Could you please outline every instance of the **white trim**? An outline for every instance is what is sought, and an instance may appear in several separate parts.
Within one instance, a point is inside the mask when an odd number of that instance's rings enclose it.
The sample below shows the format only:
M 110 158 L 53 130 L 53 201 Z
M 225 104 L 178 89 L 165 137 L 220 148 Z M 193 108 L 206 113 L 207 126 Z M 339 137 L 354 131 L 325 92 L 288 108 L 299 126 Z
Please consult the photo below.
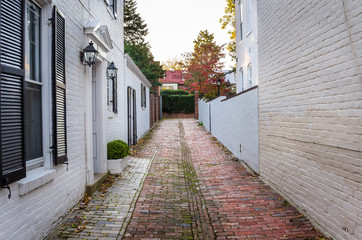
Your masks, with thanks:
M 127 54 L 124 55 L 127 67 L 143 82 L 149 89 L 152 85 L 149 81 L 144 75 L 138 67 L 133 61 L 131 57 Z
M 27 171 L 27 177 L 20 180 L 19 183 L 19 195 L 22 196 L 46 184 L 56 178 L 56 171 L 51 169 L 45 170 L 47 169 L 41 168 L 40 169 L 36 169 L 31 171 Z
M 84 33 L 97 45 L 102 48 L 102 50 L 106 53 L 110 52 L 110 51 L 113 47 L 114 46 L 110 46 L 105 42 L 103 40 L 96 32 L 101 26 L 102 19 L 96 19 L 87 23 L 84 27 Z M 109 36 L 108 29 L 106 33 L 107 34 L 108 34 Z M 108 36 L 110 40 L 111 43 L 111 38 Z

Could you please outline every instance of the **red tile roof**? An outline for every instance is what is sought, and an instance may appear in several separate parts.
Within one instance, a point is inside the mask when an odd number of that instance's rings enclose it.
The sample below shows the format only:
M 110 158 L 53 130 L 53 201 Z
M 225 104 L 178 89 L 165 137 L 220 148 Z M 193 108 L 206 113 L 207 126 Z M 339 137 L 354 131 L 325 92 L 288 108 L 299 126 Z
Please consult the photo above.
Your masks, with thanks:
M 182 76 L 183 72 L 187 73 L 186 72 L 185 70 L 167 70 L 166 73 L 165 77 L 159 80 L 162 83 L 177 83 L 181 85 L 185 84 L 184 83 L 184 80 Z

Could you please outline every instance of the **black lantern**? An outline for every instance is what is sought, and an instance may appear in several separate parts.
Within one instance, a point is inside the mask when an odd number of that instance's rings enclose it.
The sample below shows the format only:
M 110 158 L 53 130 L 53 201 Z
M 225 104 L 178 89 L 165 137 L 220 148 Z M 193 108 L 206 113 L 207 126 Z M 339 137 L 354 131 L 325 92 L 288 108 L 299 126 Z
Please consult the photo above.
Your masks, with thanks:
M 112 62 L 107 68 L 107 76 L 111 78 L 112 78 L 112 79 L 117 77 L 117 70 L 118 70 L 115 66 L 113 60 Z
M 84 62 L 89 65 L 90 68 L 92 64 L 94 64 L 97 58 L 98 52 L 94 47 L 93 44 L 92 40 L 87 47 L 83 49 L 82 55 L 82 62 Z
M 219 77 L 216 82 L 218 89 L 218 96 L 220 96 L 220 89 L 221 81 Z

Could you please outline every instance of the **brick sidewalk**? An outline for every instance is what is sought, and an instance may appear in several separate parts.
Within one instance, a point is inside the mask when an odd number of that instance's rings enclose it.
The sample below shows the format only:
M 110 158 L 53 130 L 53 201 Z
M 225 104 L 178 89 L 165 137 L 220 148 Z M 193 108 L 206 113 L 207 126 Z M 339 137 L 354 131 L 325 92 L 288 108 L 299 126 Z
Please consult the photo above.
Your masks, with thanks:
M 257 177 L 251 174 L 232 158 L 231 154 L 223 150 L 211 136 L 193 119 L 176 119 L 162 121 L 153 137 L 139 147 L 139 156 L 144 156 L 148 148 L 158 146 L 159 150 L 154 160 L 135 208 L 132 218 L 122 239 L 323 239 L 306 218 L 301 215 L 298 211 Z
M 115 177 L 115 181 L 106 193 L 96 192 L 86 207 L 81 205 L 77 206 L 65 223 L 46 239 L 97 239 L 101 240 L 140 239 L 295 239 L 324 239 L 319 232 L 315 230 L 308 220 L 256 176 L 250 173 L 239 163 L 235 160 L 231 154 L 220 146 L 217 141 L 192 119 L 174 119 L 161 121 L 150 134 L 140 141 L 133 150 L 129 169 L 120 177 Z

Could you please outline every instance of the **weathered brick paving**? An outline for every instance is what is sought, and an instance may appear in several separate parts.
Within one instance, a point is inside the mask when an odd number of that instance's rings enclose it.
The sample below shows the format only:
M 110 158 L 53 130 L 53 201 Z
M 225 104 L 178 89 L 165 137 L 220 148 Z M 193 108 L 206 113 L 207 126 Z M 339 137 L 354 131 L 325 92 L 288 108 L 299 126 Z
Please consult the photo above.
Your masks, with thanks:
M 205 198 L 212 224 L 215 231 L 217 239 L 319 239 L 320 233 L 314 229 L 308 220 L 304 217 L 293 207 L 288 204 L 280 195 L 276 193 L 268 186 L 263 183 L 258 177 L 251 174 L 239 163 L 233 160 L 228 153 L 226 153 L 213 141 L 212 136 L 208 134 L 192 120 L 183 120 L 184 127 L 186 134 L 186 139 L 191 150 L 191 157 L 200 181 L 201 190 Z
M 129 163 L 130 167 L 120 176 L 115 178 L 115 181 L 105 194 L 98 191 L 93 195 L 88 204 L 78 204 L 72 211 L 67 219 L 51 234 L 45 239 L 49 240 L 58 239 L 81 240 L 86 239 L 111 240 L 115 240 L 123 234 L 131 215 L 145 176 L 149 168 L 151 158 L 137 158 L 129 157 Z
M 256 176 L 250 173 L 216 142 L 195 120 L 189 119 L 162 120 L 151 133 L 142 140 L 132 153 L 131 166 L 121 177 L 117 178 L 112 187 L 105 193 L 97 192 L 86 207 L 78 206 L 63 225 L 58 228 L 48 239 L 96 239 L 101 240 L 140 239 L 294 239 L 324 239 L 319 232 L 315 230 L 308 220 Z M 79 226 L 86 227 L 79 230 Z

